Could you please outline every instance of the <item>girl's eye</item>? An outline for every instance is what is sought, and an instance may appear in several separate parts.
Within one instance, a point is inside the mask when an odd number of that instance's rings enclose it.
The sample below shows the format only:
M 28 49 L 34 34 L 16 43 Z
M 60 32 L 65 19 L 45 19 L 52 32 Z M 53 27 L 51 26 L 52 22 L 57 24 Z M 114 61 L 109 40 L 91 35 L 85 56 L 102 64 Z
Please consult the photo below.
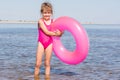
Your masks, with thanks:
M 45 14 L 48 12 L 43 12 Z
M 50 14 L 52 12 L 42 12 L 45 14 Z
M 51 12 L 48 12 L 49 15 Z

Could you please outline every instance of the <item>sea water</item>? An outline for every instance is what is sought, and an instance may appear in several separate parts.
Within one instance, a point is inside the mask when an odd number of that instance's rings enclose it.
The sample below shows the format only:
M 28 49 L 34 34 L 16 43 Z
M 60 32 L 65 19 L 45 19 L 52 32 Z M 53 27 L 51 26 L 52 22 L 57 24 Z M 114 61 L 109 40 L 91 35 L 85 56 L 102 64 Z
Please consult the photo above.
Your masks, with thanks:
M 81 63 L 77 65 L 69 65 L 62 62 L 53 54 L 51 62 L 51 72 L 50 79 L 48 80 L 120 80 L 120 26 L 119 24 L 111 25 L 95 25 L 90 24 L 92 25 L 82 25 L 85 29 L 88 35 L 90 44 L 89 52 L 87 58 Z M 0 80 L 34 80 L 33 73 L 34 75 L 34 69 L 36 53 L 37 43 L 37 24 L 0 24 Z M 76 45 L 74 40 L 70 33 L 69 32 L 65 32 L 61 38 L 62 42 L 67 49 L 72 51 L 73 50 L 74 50 Z M 44 69 L 44 60 L 43 58 L 43 63 L 41 67 L 40 74 L 40 80 L 45 80 Z

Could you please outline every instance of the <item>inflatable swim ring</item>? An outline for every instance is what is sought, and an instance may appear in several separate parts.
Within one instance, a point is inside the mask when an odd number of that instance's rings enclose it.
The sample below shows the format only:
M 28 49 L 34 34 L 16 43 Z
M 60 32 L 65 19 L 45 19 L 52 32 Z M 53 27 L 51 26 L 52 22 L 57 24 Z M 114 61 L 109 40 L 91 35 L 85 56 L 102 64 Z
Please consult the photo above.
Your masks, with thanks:
M 66 30 L 72 34 L 76 43 L 76 47 L 74 51 L 70 51 L 65 48 L 60 40 L 60 37 L 52 37 L 53 39 L 53 50 L 55 54 L 59 59 L 65 63 L 73 65 L 78 64 L 83 61 L 86 57 L 88 53 L 89 47 L 89 42 L 86 32 L 79 22 L 78 23 L 75 19 L 68 17 L 64 16 L 66 17 L 61 17 L 57 19 L 51 24 L 53 27 L 53 29 L 59 29 L 60 31 L 64 31 Z

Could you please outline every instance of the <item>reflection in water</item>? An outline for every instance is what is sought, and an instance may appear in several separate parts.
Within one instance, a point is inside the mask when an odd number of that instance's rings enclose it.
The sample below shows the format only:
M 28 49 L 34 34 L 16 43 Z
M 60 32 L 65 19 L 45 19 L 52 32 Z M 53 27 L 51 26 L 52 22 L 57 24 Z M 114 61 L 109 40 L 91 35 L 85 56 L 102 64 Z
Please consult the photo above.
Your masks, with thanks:
M 41 80 L 39 74 L 38 76 L 34 76 L 34 80 Z M 45 75 L 45 76 L 44 80 L 50 80 L 50 75 Z
M 34 76 L 34 80 L 40 80 L 40 76 L 38 75 L 39 76 Z
M 50 75 L 45 75 L 45 80 L 50 80 Z

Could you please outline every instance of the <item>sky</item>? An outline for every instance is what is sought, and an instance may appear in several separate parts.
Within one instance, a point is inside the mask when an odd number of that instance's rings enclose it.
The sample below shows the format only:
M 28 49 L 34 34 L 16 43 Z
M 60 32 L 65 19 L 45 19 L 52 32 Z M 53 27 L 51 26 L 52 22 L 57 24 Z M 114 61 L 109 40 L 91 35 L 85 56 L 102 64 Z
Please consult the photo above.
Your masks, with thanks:
M 56 18 L 63 16 L 68 16 L 74 18 L 80 22 L 83 23 L 107 24 L 120 24 L 120 0 L 0 0 L 0 20 L 26 20 L 39 21 L 37 20 L 41 17 L 40 10 L 41 3 L 45 2 L 43 1 L 48 1 L 52 3 L 54 12 L 53 17 Z

